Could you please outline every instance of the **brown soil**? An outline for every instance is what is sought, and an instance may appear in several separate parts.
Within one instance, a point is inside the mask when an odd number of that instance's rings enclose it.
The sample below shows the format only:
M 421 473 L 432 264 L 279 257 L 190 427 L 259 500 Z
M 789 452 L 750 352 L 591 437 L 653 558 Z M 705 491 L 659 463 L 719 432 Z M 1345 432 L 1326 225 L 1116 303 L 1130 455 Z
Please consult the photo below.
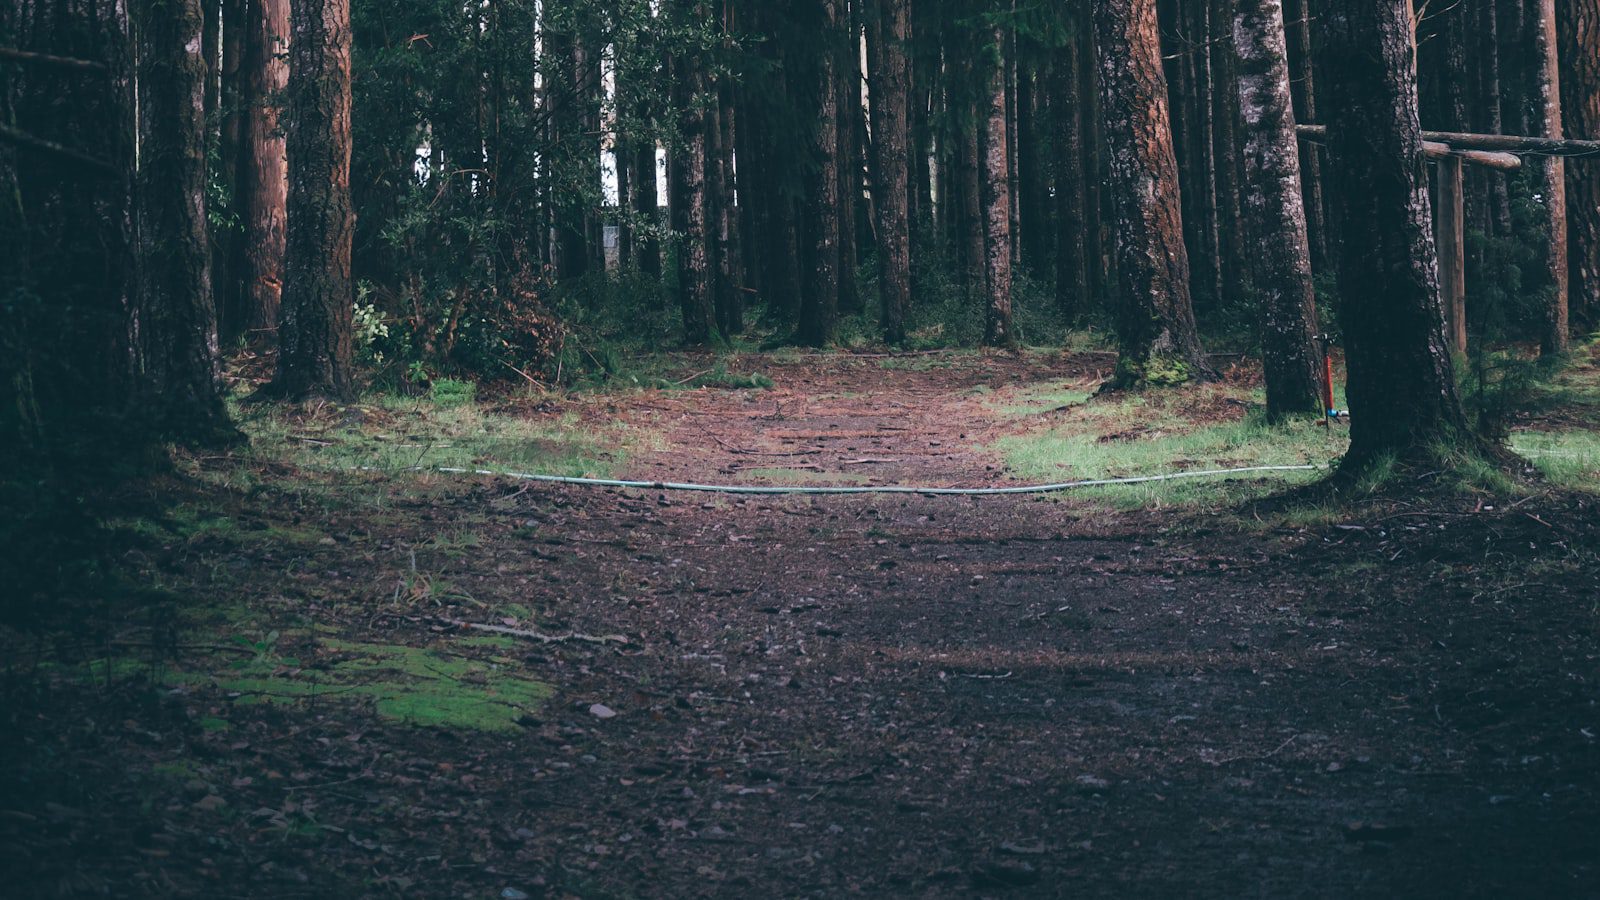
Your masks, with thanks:
M 1336 526 L 1260 527 L 1233 513 L 1109 513 L 1072 499 L 732 498 L 555 488 L 478 478 L 396 498 L 386 511 L 311 512 L 286 488 L 228 498 L 234 516 L 265 528 L 315 520 L 333 539 L 292 550 L 259 542 L 205 541 L 130 549 L 128 563 L 201 605 L 221 593 L 289 626 L 304 617 L 362 641 L 467 649 L 442 618 L 482 621 L 510 602 L 532 608 L 544 633 L 624 634 L 624 644 L 527 643 L 509 651 L 521 673 L 554 684 L 556 695 L 512 733 L 399 726 L 355 705 L 248 706 L 217 690 L 154 688 L 137 678 L 100 689 L 12 678 L 0 795 L 0 873 L 19 895 L 611 897 L 646 896 L 1600 896 L 1600 521 L 1593 497 L 1546 495 L 1520 504 L 1423 496 L 1359 506 Z M 802 462 L 887 482 L 996 483 L 996 462 L 965 450 L 995 424 L 970 388 L 1093 376 L 1095 357 L 1032 362 L 996 357 L 921 371 L 886 371 L 867 359 L 794 368 L 774 391 L 660 395 L 587 407 L 586 415 L 670 423 L 676 448 L 632 456 L 630 475 L 698 479 Z M 450 581 L 458 594 L 409 603 L 395 588 L 413 568 Z M 443 553 L 426 538 L 470 520 L 480 542 L 466 553 Z M 229 654 L 173 647 L 179 666 L 223 665 Z M 181 759 L 190 777 L 161 783 L 148 774 Z M 226 719 L 228 731 L 202 729 L 203 716 Z

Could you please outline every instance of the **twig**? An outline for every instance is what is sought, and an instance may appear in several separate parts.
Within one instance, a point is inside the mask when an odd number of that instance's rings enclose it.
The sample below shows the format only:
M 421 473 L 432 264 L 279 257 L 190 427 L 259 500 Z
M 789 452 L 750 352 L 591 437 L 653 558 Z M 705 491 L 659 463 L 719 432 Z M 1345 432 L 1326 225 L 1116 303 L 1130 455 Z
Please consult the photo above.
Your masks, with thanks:
M 461 628 L 539 641 L 543 643 L 583 642 L 603 645 L 612 643 L 625 644 L 629 641 L 624 635 L 590 635 L 573 632 L 563 635 L 553 635 L 535 631 L 488 624 L 474 623 L 455 619 L 441 618 L 439 621 Z

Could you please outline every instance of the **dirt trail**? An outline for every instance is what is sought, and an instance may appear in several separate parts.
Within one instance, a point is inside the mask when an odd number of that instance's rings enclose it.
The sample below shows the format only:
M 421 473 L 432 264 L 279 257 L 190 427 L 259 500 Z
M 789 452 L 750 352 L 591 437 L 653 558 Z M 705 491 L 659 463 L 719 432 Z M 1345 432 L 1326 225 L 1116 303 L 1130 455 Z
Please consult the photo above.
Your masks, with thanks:
M 28 896 L 65 892 L 210 896 L 720 897 L 783 896 L 1339 897 L 1600 896 L 1600 564 L 1600 520 L 1592 497 L 1552 496 L 1511 509 L 1456 499 L 1362 507 L 1334 527 L 1255 526 L 1248 515 L 1109 513 L 1067 498 L 720 498 L 548 487 L 478 478 L 319 515 L 329 537 L 299 546 L 217 540 L 144 551 L 151 571 L 196 596 L 227 595 L 288 636 L 275 651 L 309 672 L 334 665 L 321 636 L 422 648 L 496 672 L 550 683 L 555 694 L 508 731 L 410 727 L 341 701 L 260 703 L 199 683 L 153 692 L 133 681 L 107 696 L 60 694 L 11 708 L 30 740 L 6 759 L 0 855 Z M 704 478 L 709 468 L 737 476 L 759 453 L 800 452 L 831 476 L 865 455 L 891 458 L 868 477 L 933 483 L 994 481 L 988 462 L 965 453 L 997 418 L 969 388 L 1028 378 L 1022 364 L 989 358 L 936 373 L 871 369 L 771 391 L 660 398 L 612 410 L 618 418 L 667 416 L 694 459 L 672 449 L 634 457 L 632 475 Z M 623 634 L 625 643 L 476 642 L 440 620 L 517 621 L 546 633 Z M 236 497 L 235 516 L 295 528 L 306 500 L 286 490 Z M 921 410 L 878 402 L 889 391 L 931 391 Z M 224 665 L 203 650 L 179 651 L 180 666 Z M 1054 363 L 1034 380 L 1092 374 Z M 376 478 L 348 482 L 351 494 L 383 488 Z M 470 527 L 472 542 L 428 539 Z

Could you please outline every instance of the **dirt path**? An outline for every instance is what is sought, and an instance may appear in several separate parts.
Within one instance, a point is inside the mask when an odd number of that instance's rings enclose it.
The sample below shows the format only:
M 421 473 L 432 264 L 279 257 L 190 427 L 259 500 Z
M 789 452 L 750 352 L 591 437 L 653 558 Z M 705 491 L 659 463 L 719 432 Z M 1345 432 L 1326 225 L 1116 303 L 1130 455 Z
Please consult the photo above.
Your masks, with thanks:
M 482 479 L 357 507 L 269 491 L 234 499 L 233 516 L 269 528 L 303 527 L 313 514 L 326 535 L 295 546 L 239 539 L 148 549 L 147 567 L 195 595 L 236 597 L 276 639 L 274 685 L 339 665 L 338 640 L 411 647 L 474 664 L 460 679 L 537 678 L 554 692 L 505 731 L 412 726 L 335 697 L 247 704 L 247 693 L 198 680 L 154 691 L 134 678 L 106 694 L 68 692 L 12 706 L 31 737 L 4 766 L 16 803 L 0 801 L 0 849 L 29 895 L 66 892 L 216 896 L 1067 896 L 1594 896 L 1600 893 L 1600 565 L 1600 522 L 1592 498 L 1551 496 L 1512 509 L 1460 501 L 1375 505 L 1331 527 L 1259 526 L 1234 515 L 1123 513 L 1053 499 L 727 498 L 550 488 Z M 997 418 L 976 384 L 1069 380 L 1086 373 L 1064 366 L 1031 375 L 990 359 L 942 373 L 936 416 L 884 403 L 848 375 L 773 391 L 616 407 L 616 417 L 666 415 L 682 441 L 703 432 L 695 459 L 669 448 L 631 458 L 632 475 L 704 477 L 707 465 L 738 477 L 754 453 L 804 452 L 829 478 L 881 455 L 868 477 L 937 483 L 994 481 L 993 462 L 955 451 Z M 622 635 L 622 643 L 481 641 L 441 620 L 502 622 L 551 634 Z M 238 665 L 193 649 L 178 652 L 183 667 Z M 360 479 L 342 483 L 353 496 L 383 485 Z

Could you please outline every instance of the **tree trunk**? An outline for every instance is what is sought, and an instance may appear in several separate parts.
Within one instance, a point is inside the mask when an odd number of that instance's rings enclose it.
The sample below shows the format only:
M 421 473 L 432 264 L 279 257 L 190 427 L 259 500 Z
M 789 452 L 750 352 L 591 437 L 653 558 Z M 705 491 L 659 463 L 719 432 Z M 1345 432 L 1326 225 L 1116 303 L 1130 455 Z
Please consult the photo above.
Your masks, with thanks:
M 858 36 L 850 17 L 843 10 L 844 0 L 840 0 L 842 23 L 847 39 L 841 49 L 838 63 L 838 152 L 840 203 L 840 269 L 839 310 L 847 314 L 859 313 L 863 304 L 856 278 L 859 262 L 859 212 L 864 191 L 864 175 L 861 163 L 861 120 L 864 110 L 862 99 Z
M 1291 73 L 1291 93 L 1295 102 L 1294 111 L 1295 120 L 1301 123 L 1318 124 L 1314 54 L 1312 39 L 1310 0 L 1286 0 L 1283 11 Z M 1324 211 L 1323 182 L 1319 147 L 1307 143 L 1301 149 L 1302 196 L 1307 222 L 1308 241 L 1313 272 L 1332 270 L 1327 239 L 1328 227 Z M 1297 83 L 1299 91 L 1292 90 Z
M 986 96 L 987 106 L 983 132 L 983 224 L 986 315 L 985 342 L 991 346 L 1012 346 L 1016 343 L 1012 313 L 1012 230 L 1010 177 L 1005 56 L 1007 43 L 1005 30 L 996 27 L 993 33 L 994 62 L 988 74 Z
M 1475 127 L 1482 133 L 1503 134 L 1501 70 L 1500 62 L 1501 50 L 1498 35 L 1498 18 L 1495 0 L 1476 0 L 1479 4 L 1475 25 L 1479 35 L 1479 51 L 1476 57 L 1480 74 L 1480 89 L 1476 108 L 1479 114 Z M 1493 172 L 1484 172 L 1480 174 L 1487 186 L 1486 219 L 1482 226 L 1486 234 L 1503 237 L 1510 233 L 1510 203 L 1506 177 Z
M 1110 164 L 1119 276 L 1122 297 L 1117 317 L 1120 356 L 1112 387 L 1171 384 L 1215 377 L 1197 337 L 1189 290 L 1189 268 L 1183 238 L 1176 170 L 1154 0 L 1103 0 L 1093 7 L 1104 133 Z
M 804 230 L 808 243 L 809 258 L 796 339 L 801 344 L 820 347 L 833 341 L 840 294 L 840 245 L 841 211 L 839 176 L 839 120 L 835 40 L 839 38 L 841 0 L 818 0 L 815 9 L 810 11 L 824 47 L 812 63 L 810 91 L 811 97 L 812 160 L 817 169 L 807 180 L 803 211 Z
M 691 49 L 676 58 L 673 75 L 674 107 L 679 113 L 679 131 L 682 144 L 671 165 L 673 227 L 679 242 L 677 260 L 679 305 L 687 344 L 704 344 L 710 341 L 713 322 L 714 304 L 708 230 L 707 162 L 708 118 L 702 105 L 705 86 L 704 68 L 698 50 Z M 686 21 L 700 21 L 705 11 L 704 5 L 693 0 L 678 0 Z
M 218 169 L 212 180 L 229 188 L 231 209 L 240 226 L 213 229 L 213 295 L 218 317 L 219 340 L 224 347 L 233 345 L 247 327 L 248 314 L 244 262 L 248 247 L 242 227 L 249 212 L 245 179 L 249 162 L 244 142 L 248 126 L 249 33 L 252 29 L 253 13 L 247 0 L 223 0 L 220 7 L 222 32 L 218 108 Z M 275 325 L 276 309 L 268 326 Z
M 353 396 L 351 259 L 354 219 L 350 193 L 351 126 L 351 41 L 349 0 L 290 0 L 291 26 L 288 92 L 290 119 L 286 142 L 288 169 L 285 277 L 279 328 L 279 358 L 274 390 L 292 399 L 320 396 L 343 400 Z
M 552 187 L 555 274 L 558 280 L 569 281 L 583 277 L 589 270 L 589 252 L 585 202 L 582 194 L 566 182 L 572 167 L 586 165 L 586 159 L 578 148 L 585 146 L 583 100 L 586 92 L 581 85 L 584 71 L 576 37 L 570 33 L 551 30 L 546 33 L 545 42 L 550 59 L 549 123 L 550 136 L 548 152 L 553 158 L 550 175 L 556 180 Z M 677 90 L 679 77 L 674 77 L 673 88 Z
M 1055 195 L 1058 204 L 1056 266 L 1056 302 L 1063 317 L 1070 324 L 1075 323 L 1087 305 L 1088 265 L 1086 250 L 1087 219 L 1084 162 L 1084 94 L 1081 56 L 1086 40 L 1086 23 L 1082 14 L 1074 8 L 1069 14 L 1070 33 L 1057 61 L 1051 105 L 1055 138 Z
M 282 291 L 287 187 L 287 164 L 279 105 L 288 81 L 289 0 L 250 0 L 252 14 L 247 41 L 247 86 L 248 108 L 246 120 L 245 159 L 241 178 L 244 236 L 244 259 L 240 277 L 245 301 L 242 324 L 244 332 L 270 332 L 277 324 Z
M 1041 89 L 1046 82 L 1043 71 L 1031 66 L 1019 67 L 1016 110 L 1019 120 L 1015 126 L 1018 137 L 1015 164 L 1020 231 L 1019 242 L 1022 247 L 1021 260 L 1035 277 L 1047 275 L 1052 242 L 1048 178 L 1044 166 L 1047 146 L 1041 125 Z
M 1340 469 L 1345 474 L 1360 472 L 1392 454 L 1404 459 L 1425 457 L 1435 445 L 1466 435 L 1466 425 L 1456 388 L 1441 304 L 1417 99 L 1410 0 L 1384 0 L 1372 3 L 1330 5 L 1324 13 L 1331 73 L 1336 72 L 1330 83 L 1329 172 L 1335 192 L 1344 205 L 1339 317 L 1346 342 L 1352 444 Z
M 656 231 L 660 225 L 657 148 L 654 137 L 634 139 L 635 153 L 633 176 L 630 180 L 630 197 L 635 215 L 646 228 L 636 238 L 635 260 L 641 274 L 654 280 L 659 280 L 662 272 L 660 243 Z
M 1561 354 L 1567 350 L 1569 339 L 1567 216 L 1565 160 L 1557 155 L 1541 159 L 1538 166 L 1538 192 L 1543 199 L 1548 245 L 1545 261 L 1551 292 L 1547 300 L 1541 340 L 1541 352 L 1547 355 Z M 1561 86 L 1555 6 L 1557 0 L 1530 0 L 1537 4 L 1537 27 L 1535 31 L 1535 82 L 1539 113 L 1539 136 L 1558 139 L 1563 137 Z
M 1244 141 L 1245 180 L 1248 185 L 1245 208 L 1254 269 L 1252 277 L 1262 305 L 1262 347 L 1269 421 L 1322 412 L 1320 360 L 1315 347 L 1316 315 L 1307 224 L 1300 187 L 1301 176 L 1281 0 L 1237 0 L 1232 31 L 1236 48 Z
M 899 344 L 906 339 L 906 320 L 911 300 L 909 189 L 909 128 L 907 104 L 910 72 L 906 47 L 910 37 L 909 0 L 880 0 L 877 6 L 878 23 L 873 30 L 870 89 L 875 176 L 874 181 L 878 236 L 878 265 L 881 299 L 881 322 L 886 343 Z
M 1244 298 L 1247 255 L 1243 241 L 1240 150 L 1237 124 L 1239 116 L 1237 75 L 1232 45 L 1225 31 L 1232 23 L 1231 0 L 1212 0 L 1213 99 L 1215 172 L 1218 202 L 1218 247 L 1222 302 L 1237 302 Z
M 1563 111 L 1568 136 L 1585 140 L 1600 140 L 1600 0 L 1568 0 L 1560 6 L 1561 55 L 1566 67 L 1562 77 Z M 1568 166 L 1570 282 L 1572 306 L 1592 327 L 1600 318 L 1600 163 L 1588 159 Z
M 206 211 L 205 94 L 206 67 L 202 45 L 203 17 L 198 0 L 141 0 L 137 3 L 139 143 L 136 212 L 140 263 L 138 347 L 142 394 L 139 401 L 156 434 L 206 444 L 224 442 L 235 437 L 221 399 L 219 360 Z

